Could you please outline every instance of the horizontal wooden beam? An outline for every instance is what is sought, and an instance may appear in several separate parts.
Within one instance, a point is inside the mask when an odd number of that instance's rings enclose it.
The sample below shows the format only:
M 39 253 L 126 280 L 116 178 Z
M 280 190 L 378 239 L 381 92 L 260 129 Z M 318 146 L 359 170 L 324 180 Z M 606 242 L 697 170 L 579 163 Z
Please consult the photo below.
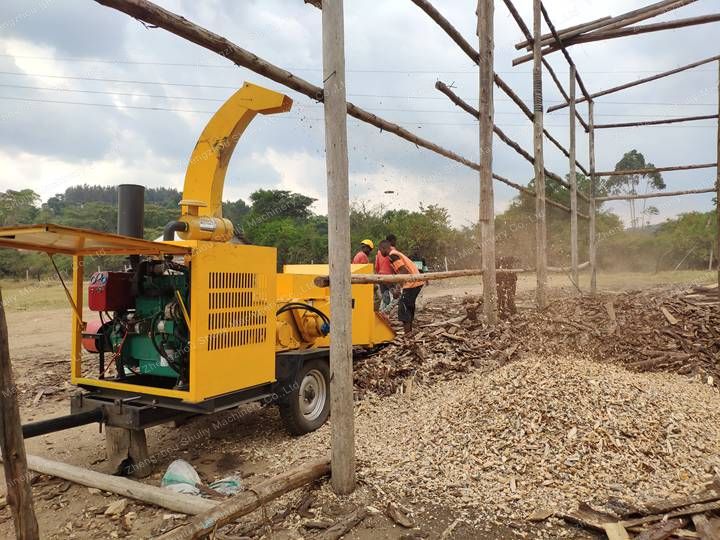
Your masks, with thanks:
M 458 270 L 435 272 L 430 272 L 419 274 L 351 274 L 351 284 L 400 284 L 417 281 L 432 281 L 472 276 L 478 276 L 483 274 L 483 269 L 466 269 L 464 270 Z M 515 273 L 515 274 L 536 272 L 530 268 L 518 268 L 512 269 L 498 268 L 497 273 Z M 331 285 L 329 276 L 318 276 L 314 278 L 314 284 L 319 287 L 328 287 Z M 548 271 L 556 273 L 567 273 L 570 269 L 566 267 L 547 267 Z M 583 269 L 589 267 L 589 262 L 584 262 L 577 267 Z
M 720 21 L 720 14 L 713 14 L 664 22 L 605 31 L 595 32 L 589 34 L 578 36 L 564 44 L 568 46 L 624 37 L 639 35 L 652 32 L 682 28 L 686 27 L 712 23 Z M 533 56 L 530 54 L 513 59 L 512 65 L 517 66 L 530 60 Z M 551 45 L 542 50 L 543 57 L 561 49 L 555 45 Z
M 653 4 L 612 17 L 609 16 L 572 27 L 560 30 L 559 33 L 562 38 L 567 40 L 592 31 L 612 28 L 616 28 L 641 21 L 658 15 L 696 1 L 697 0 L 663 0 Z M 554 37 L 552 33 L 542 34 L 540 43 L 544 46 L 554 41 Z M 532 43 L 532 39 L 526 39 L 526 41 L 515 45 L 516 49 L 528 48 L 530 50 Z
M 602 202 L 616 200 L 630 200 L 645 199 L 663 197 L 669 197 L 687 195 L 709 193 L 715 193 L 716 189 L 714 188 L 710 188 L 669 192 L 657 192 L 644 194 L 630 195 L 622 195 L 614 196 L 598 197 L 594 200 Z
M 590 97 L 593 99 L 647 83 L 697 67 L 720 60 L 720 55 L 716 55 L 711 57 L 707 58 L 663 72 L 651 76 L 636 80 L 601 91 L 593 93 Z M 548 113 L 567 107 L 570 103 L 565 103 L 552 106 L 547 109 Z M 576 100 L 576 102 L 586 101 L 584 97 Z
M 607 171 L 602 171 L 596 172 L 596 176 L 620 176 L 642 174 L 648 174 L 662 172 L 700 169 L 710 168 L 714 168 L 718 165 L 715 163 L 708 163 L 704 164 L 697 164 L 673 166 L 644 168 L 623 170 Z
M 623 128 L 632 127 L 638 127 L 658 125 L 681 123 L 689 122 L 712 119 L 717 119 L 720 117 L 716 114 L 712 115 L 705 115 L 681 117 L 644 121 L 619 123 L 597 124 L 593 125 L 595 129 Z
M 448 97 L 453 103 L 461 108 L 477 119 L 479 119 L 479 111 L 467 103 L 450 89 L 446 84 L 441 81 L 437 81 L 434 87 Z M 527 152 L 522 146 L 511 138 L 497 125 L 493 125 L 493 132 L 508 146 L 514 150 L 531 164 L 534 164 L 534 157 Z M 547 177 L 552 179 L 569 190 L 571 185 L 557 174 L 545 169 L 545 173 Z M 589 199 L 584 193 L 577 193 L 584 200 L 589 202 Z

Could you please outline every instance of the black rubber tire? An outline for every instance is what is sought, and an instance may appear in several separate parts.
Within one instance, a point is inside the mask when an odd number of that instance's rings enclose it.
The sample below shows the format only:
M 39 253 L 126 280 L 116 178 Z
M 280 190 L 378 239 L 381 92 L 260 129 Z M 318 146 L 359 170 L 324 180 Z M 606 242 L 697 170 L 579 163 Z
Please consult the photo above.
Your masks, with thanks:
M 330 412 L 330 375 L 328 361 L 321 359 L 316 359 L 306 362 L 298 371 L 295 380 L 290 382 L 295 387 L 279 404 L 279 411 L 289 433 L 296 436 L 307 434 L 320 428 L 328 419 Z M 303 413 L 301 406 L 301 402 L 304 398 L 300 393 L 303 381 L 311 372 L 315 375 L 319 374 L 324 379 L 325 400 L 321 410 L 311 418 L 306 417 Z

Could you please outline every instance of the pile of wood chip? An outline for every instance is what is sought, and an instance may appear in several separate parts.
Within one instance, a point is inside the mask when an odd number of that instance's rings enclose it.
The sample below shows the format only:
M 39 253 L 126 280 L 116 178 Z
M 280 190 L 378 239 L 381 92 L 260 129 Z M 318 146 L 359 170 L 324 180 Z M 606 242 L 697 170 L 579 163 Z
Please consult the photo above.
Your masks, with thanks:
M 717 301 L 717 289 L 696 288 L 689 291 L 659 288 L 594 296 L 570 296 L 554 301 L 543 313 L 532 309 L 525 310 L 491 328 L 476 317 L 478 299 L 444 297 L 432 300 L 420 310 L 416 323 L 417 331 L 410 337 L 398 339 L 380 352 L 355 364 L 355 384 L 358 398 L 369 394 L 386 395 L 406 392 L 415 385 L 451 379 L 477 368 L 484 370 L 494 369 L 525 354 L 584 353 L 599 361 L 620 363 L 635 371 L 667 371 L 694 376 L 700 375 L 712 384 L 720 381 L 720 307 Z
M 442 382 L 405 396 L 364 402 L 358 417 L 357 436 L 363 480 L 409 502 L 418 510 L 439 506 L 463 510 L 467 520 L 503 518 L 520 519 L 574 509 L 579 502 L 599 503 L 611 497 L 624 497 L 629 503 L 697 491 L 720 470 L 720 397 L 715 387 L 671 374 L 638 374 L 582 358 L 529 356 L 488 373 L 476 373 L 448 382 Z

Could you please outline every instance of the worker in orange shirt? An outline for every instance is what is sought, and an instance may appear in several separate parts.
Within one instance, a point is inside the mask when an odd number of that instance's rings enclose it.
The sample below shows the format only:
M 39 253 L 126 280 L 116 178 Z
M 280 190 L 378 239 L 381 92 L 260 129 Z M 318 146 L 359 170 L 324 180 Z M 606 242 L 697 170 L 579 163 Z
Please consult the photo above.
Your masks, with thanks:
M 352 260 L 352 264 L 369 264 L 370 262 L 369 257 L 368 257 L 374 248 L 374 243 L 369 239 L 365 239 L 360 242 L 360 249 L 355 255 Z
M 382 275 L 390 275 L 394 273 L 389 257 L 385 256 L 378 250 L 375 259 L 375 273 Z M 392 304 L 392 297 L 391 292 L 394 287 L 390 284 L 379 284 L 379 289 L 381 300 L 379 311 L 384 311 Z M 395 247 L 396 238 L 394 234 L 389 234 L 386 239 L 390 243 L 392 247 Z
M 402 287 L 398 303 L 398 318 L 403 324 L 405 336 L 412 332 L 416 306 L 416 300 L 424 284 L 424 281 L 410 281 L 402 284 Z M 418 268 L 409 258 L 392 246 L 388 240 L 384 240 L 380 242 L 378 249 L 382 255 L 389 258 L 393 269 L 393 273 L 398 274 L 407 274 L 420 275 Z

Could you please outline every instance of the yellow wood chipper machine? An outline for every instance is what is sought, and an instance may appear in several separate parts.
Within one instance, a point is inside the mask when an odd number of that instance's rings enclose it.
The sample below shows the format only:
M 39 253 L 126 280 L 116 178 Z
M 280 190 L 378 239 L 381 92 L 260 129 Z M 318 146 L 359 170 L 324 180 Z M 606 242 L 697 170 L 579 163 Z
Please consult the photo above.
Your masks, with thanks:
M 187 168 L 179 218 L 166 226 L 162 241 L 143 241 L 143 186 L 123 185 L 118 188 L 118 235 L 49 224 L 0 228 L 0 247 L 68 255 L 73 257 L 73 276 L 65 287 L 72 312 L 70 363 L 70 381 L 83 390 L 72 399 L 72 415 L 24 425 L 25 437 L 98 421 L 131 435 L 129 447 L 144 446 L 144 428 L 186 415 L 215 413 L 255 400 L 278 405 L 290 433 L 300 434 L 315 430 L 327 420 L 329 412 L 328 332 L 333 319 L 329 309 L 329 289 L 315 286 L 314 277 L 328 274 L 328 265 L 294 265 L 277 272 L 276 248 L 248 245 L 222 213 L 223 188 L 229 160 L 244 130 L 258 113 L 265 115 L 289 111 L 293 101 L 285 95 L 247 83 L 221 106 L 206 126 L 193 151 Z M 384 319 L 375 313 L 373 285 L 352 285 L 352 344 L 368 349 L 391 341 L 395 335 Z M 84 263 L 94 256 L 127 255 L 125 269 L 92 273 L 86 286 Z M 372 272 L 372 265 L 353 265 L 353 272 Z

